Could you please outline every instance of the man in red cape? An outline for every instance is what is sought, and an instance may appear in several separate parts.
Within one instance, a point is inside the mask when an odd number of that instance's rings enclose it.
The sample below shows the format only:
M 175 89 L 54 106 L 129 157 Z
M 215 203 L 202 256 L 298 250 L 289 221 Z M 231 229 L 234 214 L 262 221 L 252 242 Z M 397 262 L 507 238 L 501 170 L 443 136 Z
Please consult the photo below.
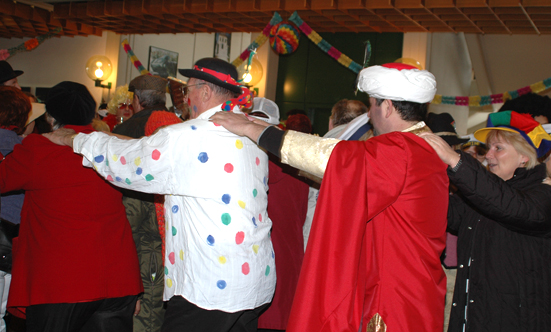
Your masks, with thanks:
M 395 64 L 368 67 L 359 74 L 358 89 L 369 94 L 371 106 L 368 113 L 377 136 L 364 142 L 325 139 L 290 131 L 284 132 L 232 114 L 215 114 L 211 120 L 238 134 L 245 135 L 273 153 L 279 153 L 283 162 L 319 176 L 324 176 L 310 237 L 288 326 L 287 332 L 302 331 L 441 331 L 443 327 L 444 298 L 446 289 L 446 281 L 439 258 L 445 246 L 446 217 L 448 205 L 448 181 L 445 165 L 439 161 L 435 151 L 416 134 L 430 131 L 423 121 L 426 117 L 427 105 L 435 95 L 436 83 L 431 73 L 407 65 Z

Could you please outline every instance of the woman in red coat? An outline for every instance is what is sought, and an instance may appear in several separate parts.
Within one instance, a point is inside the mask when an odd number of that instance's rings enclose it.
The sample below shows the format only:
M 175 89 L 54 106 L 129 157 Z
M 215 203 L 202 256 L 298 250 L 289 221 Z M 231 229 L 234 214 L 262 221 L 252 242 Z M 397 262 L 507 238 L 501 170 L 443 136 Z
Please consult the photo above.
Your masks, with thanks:
M 43 136 L 31 134 L 0 164 L 0 189 L 1 193 L 21 189 L 26 191 L 21 217 L 20 234 L 13 242 L 13 276 L 8 303 L 8 310 L 16 315 L 26 311 L 27 331 L 132 331 L 132 315 L 136 308 L 137 295 L 143 291 L 135 246 L 122 202 L 122 195 L 97 175 L 93 169 L 82 167 L 82 157 L 73 153 L 70 148 L 55 145 Z M 72 82 L 62 82 L 51 89 L 46 105 L 48 119 L 56 129 L 62 126 L 86 133 L 93 131 L 90 124 L 95 114 L 95 102 L 84 85 Z

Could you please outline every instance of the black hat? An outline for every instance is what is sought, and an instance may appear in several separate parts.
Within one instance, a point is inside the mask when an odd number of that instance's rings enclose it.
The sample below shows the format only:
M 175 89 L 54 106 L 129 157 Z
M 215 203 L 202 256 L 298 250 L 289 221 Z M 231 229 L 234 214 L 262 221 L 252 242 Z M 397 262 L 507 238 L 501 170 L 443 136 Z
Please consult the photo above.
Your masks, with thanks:
M 1 62 L 0 60 L 0 84 L 17 77 L 23 74 L 24 72 L 20 70 L 16 70 L 14 71 L 10 64 L 6 61 L 2 60 Z
M 235 66 L 223 60 L 215 58 L 205 58 L 198 60 L 195 64 L 194 69 L 179 69 L 180 74 L 187 77 L 200 79 L 214 84 L 236 93 L 241 93 L 241 88 L 237 81 L 237 70 Z
M 65 125 L 87 125 L 91 123 L 95 115 L 95 111 L 96 105 L 95 101 L 85 86 L 78 83 L 68 81 L 64 81 L 50 89 L 46 102 L 46 111 L 59 122 Z
M 441 137 L 451 146 L 465 143 L 470 140 L 468 138 L 464 139 L 460 138 L 456 132 L 455 127 L 455 121 L 452 116 L 448 113 L 428 113 L 427 118 L 427 125 L 431 130 L 435 134 Z

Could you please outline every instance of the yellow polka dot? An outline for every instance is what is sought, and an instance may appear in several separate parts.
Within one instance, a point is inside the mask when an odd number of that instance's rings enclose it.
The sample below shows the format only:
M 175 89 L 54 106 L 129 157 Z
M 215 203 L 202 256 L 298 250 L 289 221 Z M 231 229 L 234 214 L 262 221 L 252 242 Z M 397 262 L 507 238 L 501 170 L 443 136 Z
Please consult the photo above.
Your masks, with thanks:
M 256 244 L 254 245 L 253 246 L 253 250 L 255 254 L 258 254 L 259 247 L 260 246 Z
M 182 261 L 184 258 L 184 251 L 182 250 L 181 249 L 179 253 L 179 257 Z
M 141 164 L 141 159 L 142 158 L 139 157 L 135 158 L 134 163 L 137 167 L 138 166 Z
M 236 141 L 236 145 L 235 143 L 237 149 L 241 149 L 243 148 L 243 144 L 241 140 L 237 139 Z
M 116 161 L 118 160 L 118 157 L 115 153 L 112 157 L 113 161 L 117 162 Z
M 239 206 L 244 209 L 246 205 L 244 201 L 239 200 L 238 203 Z
M 171 288 L 173 284 L 172 280 L 169 278 L 167 278 L 166 281 L 168 287 Z
M 222 256 L 221 255 L 218 259 L 221 264 L 225 264 L 227 261 L 226 257 Z

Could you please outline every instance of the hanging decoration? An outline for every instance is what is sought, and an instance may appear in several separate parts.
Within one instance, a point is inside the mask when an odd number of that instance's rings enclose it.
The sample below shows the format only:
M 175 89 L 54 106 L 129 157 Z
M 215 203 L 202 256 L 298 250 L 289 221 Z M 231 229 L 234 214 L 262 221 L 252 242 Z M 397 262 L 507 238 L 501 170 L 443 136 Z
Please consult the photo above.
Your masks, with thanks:
M 0 49 L 0 60 L 6 60 L 20 52 L 26 52 L 30 51 L 34 49 L 46 40 L 56 35 L 61 31 L 61 27 L 59 27 L 46 34 L 28 40 L 18 46 L 7 49 Z
M 255 86 L 261 79 L 263 75 L 263 69 L 260 61 L 255 58 L 256 50 L 252 50 L 247 61 L 243 62 L 237 69 L 238 74 L 238 78 L 237 82 L 244 85 L 249 86 Z
M 350 69 L 355 73 L 359 73 L 363 67 L 344 54 L 339 51 L 325 40 L 307 24 L 301 19 L 296 11 L 295 11 L 288 20 L 295 23 L 304 34 L 321 49 L 340 63 L 344 66 Z
M 151 75 L 149 71 L 145 68 L 134 53 L 129 44 L 127 39 L 123 39 L 122 45 L 129 58 L 131 59 L 132 63 L 140 73 L 142 75 Z
M 277 53 L 281 55 L 287 55 L 293 53 L 298 48 L 300 36 L 300 33 L 297 27 L 293 24 L 287 21 L 284 21 L 272 27 L 270 31 L 269 40 L 271 48 Z
M 470 106 L 477 107 L 503 103 L 508 100 L 513 99 L 528 93 L 539 93 L 550 88 L 551 88 L 551 77 L 544 80 L 516 90 L 503 93 L 483 96 L 448 96 L 436 95 L 431 104 L 441 104 L 463 106 Z
M 363 68 L 367 68 L 369 65 L 369 64 L 371 57 L 371 44 L 369 40 L 368 40 L 365 42 L 366 46 L 364 57 Z
M 276 25 L 282 21 L 282 19 L 279 13 L 275 12 L 272 18 L 268 24 L 264 29 L 260 35 L 243 51 L 239 57 L 232 61 L 232 63 L 236 68 L 240 66 L 244 61 L 248 59 L 250 54 L 252 50 L 255 50 L 261 47 L 268 39 L 271 28 Z

